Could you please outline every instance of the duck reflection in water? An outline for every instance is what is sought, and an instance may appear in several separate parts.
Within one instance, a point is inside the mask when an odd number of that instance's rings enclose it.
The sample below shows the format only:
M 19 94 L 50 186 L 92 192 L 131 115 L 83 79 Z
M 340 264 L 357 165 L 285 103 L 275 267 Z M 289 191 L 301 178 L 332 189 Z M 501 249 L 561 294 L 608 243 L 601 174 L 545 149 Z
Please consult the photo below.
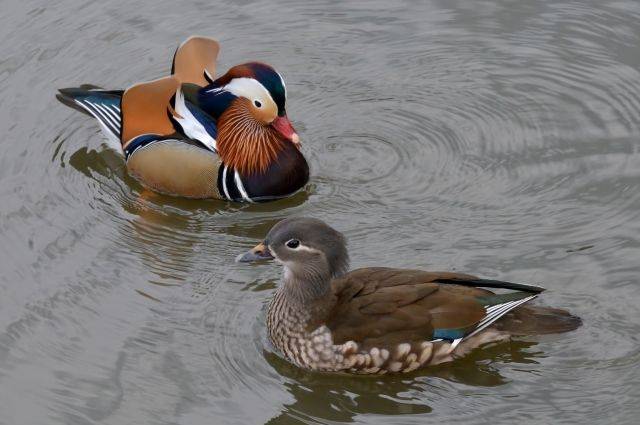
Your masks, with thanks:
M 538 343 L 516 339 L 511 341 L 498 343 L 472 352 L 467 356 L 450 363 L 424 368 L 405 375 L 388 375 L 383 377 L 359 376 L 334 373 L 330 374 L 306 371 L 291 364 L 275 352 L 266 350 L 263 355 L 270 366 L 285 379 L 284 385 L 295 401 L 283 406 L 281 412 L 267 423 L 272 424 L 289 424 L 293 419 L 351 422 L 359 415 L 373 413 L 385 415 L 407 415 L 429 413 L 441 404 L 438 399 L 443 391 L 443 380 L 480 388 L 490 388 L 507 384 L 511 382 L 500 373 L 500 366 L 496 362 L 504 363 L 537 364 L 537 358 L 544 357 L 543 353 L 533 350 Z M 410 395 L 416 393 L 421 395 L 417 400 Z M 433 401 L 428 404 L 423 403 L 425 397 Z

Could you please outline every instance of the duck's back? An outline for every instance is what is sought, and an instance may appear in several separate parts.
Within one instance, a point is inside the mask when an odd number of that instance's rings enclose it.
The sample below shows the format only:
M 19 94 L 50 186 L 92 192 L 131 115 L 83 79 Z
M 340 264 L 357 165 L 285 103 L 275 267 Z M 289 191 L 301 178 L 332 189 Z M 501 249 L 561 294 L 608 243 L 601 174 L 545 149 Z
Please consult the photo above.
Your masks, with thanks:
M 535 298 L 542 288 L 492 280 L 481 279 L 471 275 L 457 273 L 385 268 L 363 268 L 351 272 L 332 282 L 335 303 L 327 314 L 327 326 L 332 330 L 334 342 L 338 344 L 351 340 L 357 341 L 367 347 L 383 344 L 390 345 L 402 342 L 410 343 L 438 339 L 453 341 L 470 337 L 491 326 L 514 330 L 518 322 L 531 323 L 537 321 L 541 329 L 531 326 L 527 327 L 530 333 L 546 333 L 544 328 L 551 327 L 556 332 L 565 332 L 580 326 L 580 320 L 562 310 L 548 309 L 542 307 L 526 308 L 522 305 Z M 496 294 L 481 287 L 511 289 L 510 293 Z M 547 313 L 546 323 L 537 319 Z

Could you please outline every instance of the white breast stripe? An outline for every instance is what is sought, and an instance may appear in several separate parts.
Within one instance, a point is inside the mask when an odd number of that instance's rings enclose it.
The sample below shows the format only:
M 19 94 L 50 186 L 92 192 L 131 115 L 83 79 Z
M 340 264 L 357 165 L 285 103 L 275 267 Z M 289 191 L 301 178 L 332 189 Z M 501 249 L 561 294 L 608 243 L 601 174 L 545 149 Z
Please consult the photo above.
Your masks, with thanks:
M 226 165 L 225 167 L 224 165 L 222 177 L 222 182 L 224 194 L 227 199 L 227 200 L 231 200 L 231 198 L 228 191 L 226 182 L 227 170 L 228 170 Z
M 244 187 L 239 174 L 236 170 L 234 178 L 235 182 L 237 188 L 244 200 L 245 200 L 251 203 L 255 203 L 254 202 L 248 195 Z
M 175 106 L 176 113 L 182 117 L 174 116 L 174 119 L 179 123 L 183 130 L 185 135 L 192 139 L 198 140 L 211 150 L 217 153 L 217 142 L 206 130 L 202 124 L 198 121 L 185 104 L 184 94 L 180 88 L 176 91 Z

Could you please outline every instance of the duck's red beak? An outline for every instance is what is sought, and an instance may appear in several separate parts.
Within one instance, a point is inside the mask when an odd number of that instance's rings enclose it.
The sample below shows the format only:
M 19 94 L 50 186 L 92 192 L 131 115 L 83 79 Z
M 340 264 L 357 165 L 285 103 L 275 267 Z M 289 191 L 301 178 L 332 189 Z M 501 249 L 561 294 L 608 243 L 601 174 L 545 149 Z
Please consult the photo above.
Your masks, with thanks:
M 287 140 L 293 143 L 296 147 L 300 148 L 300 139 L 298 135 L 294 129 L 291 123 L 286 115 L 282 116 L 277 116 L 275 120 L 270 125 Z

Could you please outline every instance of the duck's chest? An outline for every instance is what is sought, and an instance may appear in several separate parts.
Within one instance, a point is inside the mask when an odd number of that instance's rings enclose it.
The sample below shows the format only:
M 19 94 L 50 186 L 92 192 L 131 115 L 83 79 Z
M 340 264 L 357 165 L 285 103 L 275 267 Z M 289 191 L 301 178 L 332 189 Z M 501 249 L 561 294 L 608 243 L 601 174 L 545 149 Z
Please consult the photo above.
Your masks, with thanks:
M 284 352 L 292 347 L 307 338 L 306 324 L 310 318 L 301 309 L 291 305 L 286 299 L 281 292 L 277 292 L 269 305 L 267 315 L 267 325 L 269 337 L 276 348 Z
M 146 186 L 158 192 L 193 198 L 213 198 L 244 202 L 260 202 L 289 196 L 301 188 L 308 180 L 308 166 L 303 156 L 293 147 L 284 150 L 274 163 L 263 174 L 243 175 L 231 167 L 225 164 L 217 153 L 207 149 L 196 141 L 168 136 L 144 135 L 135 139 L 125 147 L 125 153 L 128 171 Z
M 267 315 L 267 325 L 269 337 L 272 343 L 288 360 L 301 367 L 316 370 L 335 370 L 342 359 L 337 356 L 336 347 L 333 343 L 331 331 L 327 326 L 322 325 L 314 328 L 309 326 L 311 318 L 309 313 L 304 310 L 289 303 L 282 294 L 277 293 L 270 303 Z
M 276 157 L 263 172 L 240 176 L 245 194 L 253 201 L 267 201 L 286 197 L 290 196 L 302 188 L 309 181 L 309 167 L 304 157 L 299 150 L 290 143 L 286 143 L 283 149 L 278 153 Z M 231 178 L 227 177 L 228 182 L 233 186 Z M 228 171 L 235 172 L 233 169 Z

